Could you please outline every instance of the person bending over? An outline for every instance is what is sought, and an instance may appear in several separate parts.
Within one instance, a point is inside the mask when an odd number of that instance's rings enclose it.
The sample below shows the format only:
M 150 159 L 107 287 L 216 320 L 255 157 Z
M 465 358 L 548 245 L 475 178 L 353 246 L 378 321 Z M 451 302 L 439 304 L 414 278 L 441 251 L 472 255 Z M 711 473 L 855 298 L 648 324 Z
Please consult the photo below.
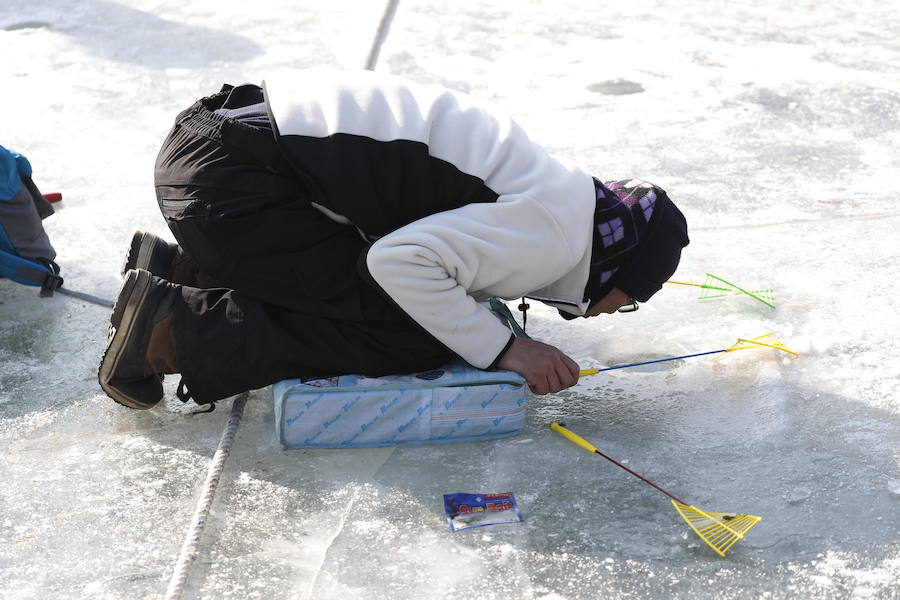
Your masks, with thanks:
M 662 189 L 638 179 L 603 183 L 582 170 L 550 156 L 513 121 L 461 93 L 378 73 L 314 69 L 275 72 L 260 85 L 226 86 L 180 113 L 158 156 L 154 173 L 158 204 L 178 245 L 140 231 L 134 235 L 123 270 L 125 279 L 112 314 L 109 339 L 98 373 L 101 388 L 116 402 L 135 409 L 150 409 L 162 399 L 163 374 L 181 373 L 178 397 L 205 404 L 284 379 L 357 373 L 373 377 L 434 369 L 456 356 L 481 369 L 504 368 L 521 374 L 536 394 L 554 393 L 578 383 L 579 366 L 561 350 L 538 341 L 516 338 L 479 300 L 528 297 L 556 308 L 564 318 L 590 317 L 649 299 L 674 272 L 688 238 L 685 218 Z

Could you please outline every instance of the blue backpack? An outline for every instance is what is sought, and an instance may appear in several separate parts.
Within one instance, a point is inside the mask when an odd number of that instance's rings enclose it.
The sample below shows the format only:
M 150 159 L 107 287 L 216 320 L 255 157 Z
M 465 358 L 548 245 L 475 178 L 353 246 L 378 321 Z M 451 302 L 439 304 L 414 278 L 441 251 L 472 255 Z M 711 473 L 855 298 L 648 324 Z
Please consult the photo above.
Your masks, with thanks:
M 50 295 L 63 284 L 63 280 L 59 275 L 60 268 L 55 261 L 56 253 L 42 225 L 42 220 L 55 213 L 52 206 L 38 190 L 31 178 L 32 170 L 30 163 L 24 156 L 0 146 L 0 277 L 5 277 L 22 284 L 40 287 L 42 296 Z

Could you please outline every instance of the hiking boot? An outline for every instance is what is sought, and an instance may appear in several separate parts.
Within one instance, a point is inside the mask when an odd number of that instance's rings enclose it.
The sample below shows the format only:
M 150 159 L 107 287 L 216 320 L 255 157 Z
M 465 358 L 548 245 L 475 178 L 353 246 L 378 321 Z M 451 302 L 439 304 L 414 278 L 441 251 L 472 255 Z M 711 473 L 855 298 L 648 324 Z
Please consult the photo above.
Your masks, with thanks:
M 183 251 L 179 245 L 169 243 L 160 237 L 148 232 L 136 231 L 133 236 L 121 272 L 123 278 L 130 269 L 146 270 L 156 276 L 176 284 L 200 288 L 222 287 L 213 279 L 201 273 L 196 265 Z
M 98 377 L 101 388 L 115 401 L 125 406 L 136 409 L 150 409 L 163 398 L 162 381 L 164 374 L 177 372 L 177 368 L 172 330 L 172 310 L 179 291 L 177 286 L 153 276 L 148 270 L 131 270 L 126 273 L 124 282 L 113 310 L 107 346 L 100 363 Z

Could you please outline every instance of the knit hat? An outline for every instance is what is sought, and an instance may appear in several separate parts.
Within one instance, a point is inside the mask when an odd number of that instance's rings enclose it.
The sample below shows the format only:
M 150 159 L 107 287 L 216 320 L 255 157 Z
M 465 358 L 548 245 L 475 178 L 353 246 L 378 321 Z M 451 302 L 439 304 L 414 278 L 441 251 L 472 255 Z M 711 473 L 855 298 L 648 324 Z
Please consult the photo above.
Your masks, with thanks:
M 663 189 L 644 181 L 634 179 L 602 183 L 595 179 L 596 203 L 594 218 L 595 226 L 590 271 L 583 301 L 592 305 L 607 295 L 615 286 L 637 301 L 646 302 L 674 272 L 679 262 L 682 248 L 689 244 L 686 220 L 681 212 L 669 198 Z

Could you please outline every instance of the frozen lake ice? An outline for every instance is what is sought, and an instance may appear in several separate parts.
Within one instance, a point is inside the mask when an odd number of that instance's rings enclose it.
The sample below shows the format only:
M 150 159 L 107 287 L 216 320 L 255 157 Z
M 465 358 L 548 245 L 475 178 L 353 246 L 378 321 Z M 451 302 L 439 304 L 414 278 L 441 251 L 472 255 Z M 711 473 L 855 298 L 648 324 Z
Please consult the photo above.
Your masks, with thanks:
M 894 300 L 900 293 L 900 214 L 895 196 L 900 183 L 900 14 L 892 3 L 860 2 L 631 2 L 599 7 L 568 0 L 533 2 L 400 0 L 377 70 L 451 86 L 505 107 L 542 145 L 605 179 L 640 177 L 664 186 L 686 214 L 692 234 L 676 279 L 700 283 L 708 271 L 745 286 L 775 288 L 777 311 L 746 298 L 698 301 L 693 289 L 669 285 L 637 313 L 567 323 L 539 306 L 529 312 L 528 333 L 568 351 L 585 368 L 721 349 L 741 338 L 772 332 L 802 356 L 756 350 L 594 375 L 562 394 L 530 398 L 527 430 L 512 440 L 427 447 L 349 451 L 282 451 L 275 441 L 270 390 L 252 393 L 186 590 L 185 598 L 420 599 L 455 597 L 561 599 L 618 598 L 900 598 L 900 345 Z M 45 223 L 70 287 L 114 298 L 125 245 L 137 228 L 169 237 L 154 201 L 151 166 L 176 112 L 227 82 L 259 81 L 277 66 L 364 66 L 384 3 L 263 1 L 251 13 L 238 4 L 160 0 L 5 0 L 0 8 L 2 144 L 29 155 L 41 190 L 63 192 L 65 208 Z M 36 290 L 1 281 L 0 291 L 0 594 L 5 598 L 162 598 L 228 411 L 227 402 L 211 415 L 189 416 L 177 399 L 148 412 L 129 411 L 106 398 L 95 381 L 109 312 L 69 298 L 38 299 Z M 764 519 L 721 560 L 694 536 L 661 494 L 550 432 L 547 424 L 559 418 L 603 451 L 702 509 L 760 514 Z M 443 493 L 515 491 L 526 521 L 451 534 L 441 511 Z

